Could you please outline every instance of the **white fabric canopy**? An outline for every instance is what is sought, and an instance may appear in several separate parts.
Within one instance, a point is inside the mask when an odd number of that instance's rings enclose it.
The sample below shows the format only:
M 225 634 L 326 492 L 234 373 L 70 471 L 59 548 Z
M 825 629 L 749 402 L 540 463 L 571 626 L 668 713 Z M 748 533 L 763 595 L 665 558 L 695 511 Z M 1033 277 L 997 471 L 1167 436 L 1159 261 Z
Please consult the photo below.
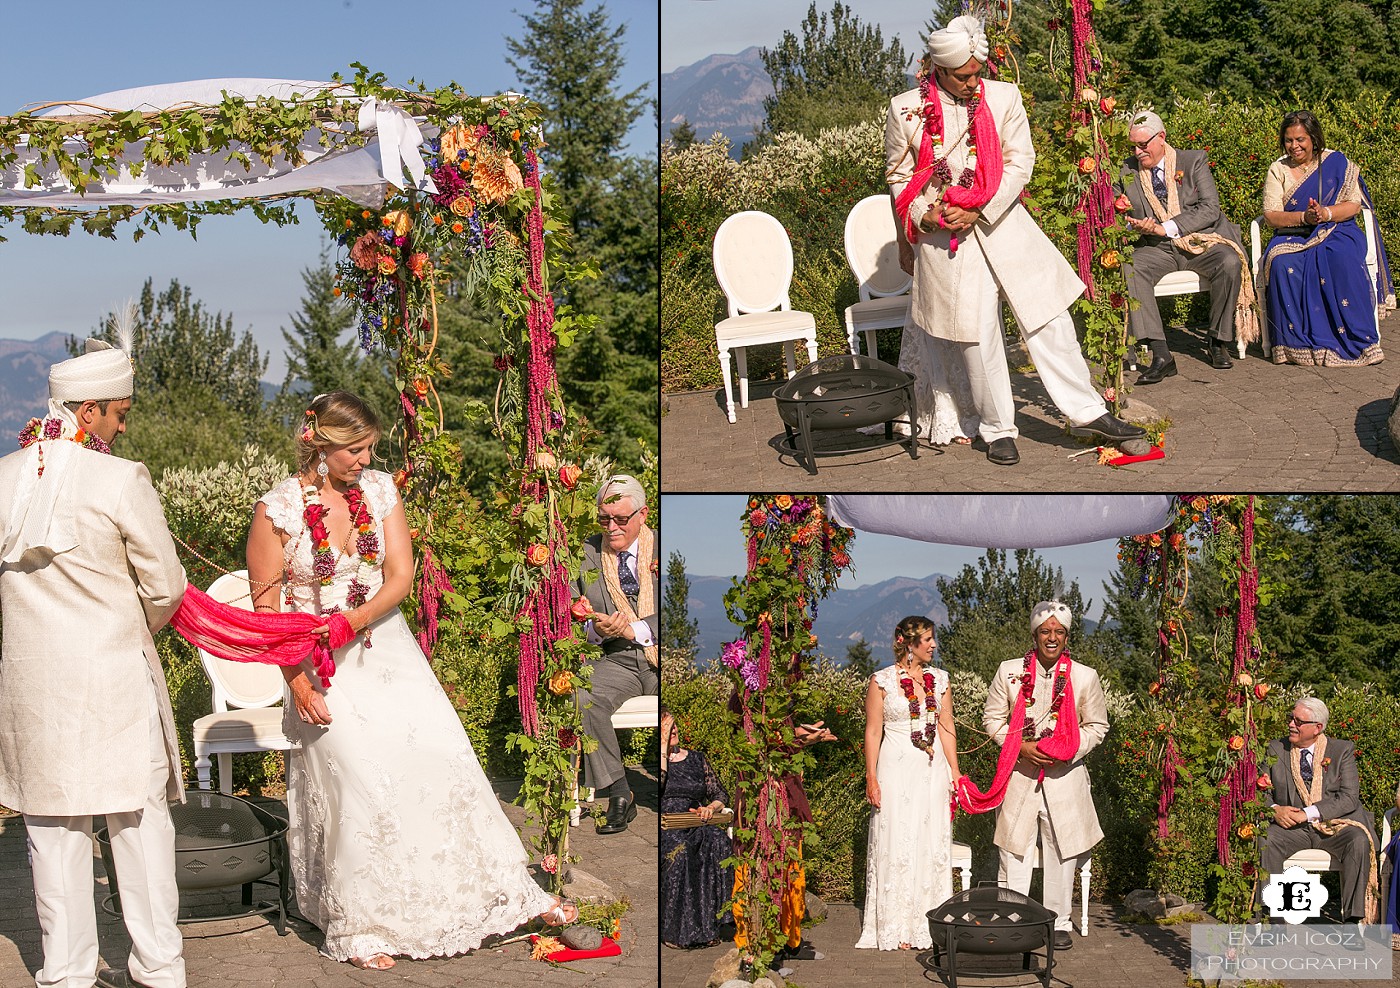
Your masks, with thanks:
M 93 207 L 257 198 L 322 189 L 334 191 L 364 205 L 378 207 L 384 202 L 385 183 L 437 192 L 420 152 L 425 136 L 414 118 L 401 108 L 356 96 L 349 87 L 322 82 L 256 79 L 217 79 L 161 85 L 100 94 L 75 103 L 46 108 L 39 116 L 99 113 L 108 110 L 162 110 L 221 103 L 225 93 L 251 101 L 264 96 L 288 101 L 295 94 L 331 91 L 348 101 L 360 103 L 356 130 L 374 135 L 364 147 L 350 146 L 334 132 L 327 148 L 320 145 L 321 129 L 308 132 L 298 148 L 307 163 L 295 168 L 282 156 L 269 165 L 250 153 L 251 168 L 227 159 L 232 152 L 249 150 L 238 144 L 215 154 L 193 155 L 187 163 L 163 168 L 146 165 L 137 177 L 122 169 L 118 176 L 88 187 L 85 195 L 78 194 L 51 165 L 39 167 L 41 185 L 25 189 L 25 167 L 38 162 L 38 154 L 19 146 L 17 161 L 0 174 L 0 206 Z M 140 163 L 145 149 L 139 143 L 126 146 L 123 159 Z M 81 142 L 72 141 L 64 149 L 76 156 L 82 149 Z M 429 138 L 437 131 L 428 127 Z
M 1171 495 L 832 495 L 828 502 L 832 521 L 851 529 L 930 542 L 988 548 L 1038 548 L 1072 545 L 1159 531 L 1169 523 L 1173 508 Z

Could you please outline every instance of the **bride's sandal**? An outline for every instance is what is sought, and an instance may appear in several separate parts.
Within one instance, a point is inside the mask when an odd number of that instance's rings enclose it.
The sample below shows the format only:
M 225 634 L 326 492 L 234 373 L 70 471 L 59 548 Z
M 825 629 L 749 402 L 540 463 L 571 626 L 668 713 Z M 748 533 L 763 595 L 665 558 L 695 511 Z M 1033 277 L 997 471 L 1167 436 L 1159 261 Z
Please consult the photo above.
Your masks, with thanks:
M 579 918 L 579 912 L 575 902 L 561 897 L 552 908 L 544 913 L 540 914 L 539 918 L 547 925 L 553 927 L 567 926 L 577 922 Z
M 353 957 L 349 959 L 350 964 L 358 968 L 368 970 L 386 970 L 395 966 L 396 962 L 392 956 L 381 953 L 377 953 L 365 958 Z

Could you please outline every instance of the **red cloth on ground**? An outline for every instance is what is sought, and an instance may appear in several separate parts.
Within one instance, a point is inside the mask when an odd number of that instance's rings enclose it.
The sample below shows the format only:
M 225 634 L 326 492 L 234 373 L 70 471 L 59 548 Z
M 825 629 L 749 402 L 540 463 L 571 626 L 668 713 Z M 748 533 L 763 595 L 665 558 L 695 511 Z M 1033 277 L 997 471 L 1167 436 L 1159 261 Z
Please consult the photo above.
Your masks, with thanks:
M 574 950 L 566 947 L 547 956 L 550 962 L 557 963 L 583 959 L 597 958 L 621 955 L 621 946 L 609 937 L 603 936 L 601 945 L 593 951 Z M 538 940 L 539 936 L 531 935 L 531 942 L 533 946 Z
M 170 622 L 175 631 L 193 644 L 220 658 L 243 662 L 260 662 L 285 666 L 298 664 L 309 654 L 315 652 L 315 666 L 323 687 L 328 687 L 335 670 L 333 652 L 352 641 L 356 634 L 343 614 L 317 615 L 300 612 L 254 612 L 219 602 L 190 584 L 182 601 Z M 322 645 L 318 629 L 328 625 L 329 647 Z

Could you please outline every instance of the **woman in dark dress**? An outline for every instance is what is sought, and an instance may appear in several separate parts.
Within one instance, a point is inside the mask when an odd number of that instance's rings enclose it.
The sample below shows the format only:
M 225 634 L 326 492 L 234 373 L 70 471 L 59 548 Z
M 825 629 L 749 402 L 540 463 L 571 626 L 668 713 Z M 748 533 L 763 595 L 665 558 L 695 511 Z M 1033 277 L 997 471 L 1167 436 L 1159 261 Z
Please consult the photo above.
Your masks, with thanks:
M 731 855 L 731 840 L 721 828 L 708 824 L 686 829 L 663 829 L 660 834 L 661 874 L 661 938 L 669 948 L 708 947 L 718 942 L 718 914 L 733 890 L 733 869 L 721 867 L 720 862 Z M 663 709 L 661 718 L 662 758 L 661 813 L 691 812 L 704 822 L 725 805 L 728 798 L 713 769 L 701 753 L 681 748 L 674 717 Z

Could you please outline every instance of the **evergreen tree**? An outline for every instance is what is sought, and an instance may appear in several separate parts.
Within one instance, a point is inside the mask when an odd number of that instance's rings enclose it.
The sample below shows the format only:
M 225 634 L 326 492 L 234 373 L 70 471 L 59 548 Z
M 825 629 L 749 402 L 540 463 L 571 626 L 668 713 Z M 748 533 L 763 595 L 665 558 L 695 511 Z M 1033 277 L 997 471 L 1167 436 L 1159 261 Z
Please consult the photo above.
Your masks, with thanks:
M 877 670 L 871 646 L 862 637 L 847 646 L 846 659 L 846 665 L 852 672 L 864 679 L 868 679 Z
M 1127 691 L 1137 692 L 1145 689 L 1157 676 L 1159 653 L 1157 633 L 1159 594 L 1155 589 L 1149 592 L 1144 590 L 1144 574 L 1131 555 L 1120 556 L 1119 568 L 1110 576 L 1101 623 L 1092 637 L 1097 651 L 1105 657 L 1104 667 L 1098 670 L 1105 683 Z
M 880 27 L 863 26 L 848 6 L 837 0 L 830 14 L 819 14 L 813 0 L 801 26 L 801 38 L 787 30 L 776 48 L 763 50 L 760 56 L 776 91 L 764 100 L 765 120 L 755 145 L 767 144 L 776 133 L 793 132 L 814 138 L 822 130 L 882 118 L 887 101 L 908 87 L 908 60 L 898 38 L 885 45 Z
M 945 662 L 950 668 L 970 670 L 989 679 L 1001 662 L 1022 655 L 1033 646 L 1029 623 L 1031 607 L 1040 600 L 1059 600 L 1068 605 L 1073 615 L 1069 638 L 1070 653 L 1094 665 L 1093 645 L 1083 636 L 1083 616 L 1086 605 L 1076 580 L 1066 587 L 1062 568 L 1052 567 L 1032 549 L 1015 549 L 1014 568 L 1008 567 L 1006 550 L 988 549 L 975 568 L 966 564 L 953 579 L 938 578 L 936 586 L 948 611 L 949 624 L 938 627 L 936 635 Z
M 675 652 L 688 654 L 693 661 L 698 643 L 698 621 L 690 617 L 688 609 L 690 586 L 686 573 L 684 556 L 673 550 L 669 555 L 663 600 L 660 615 L 660 648 Z
M 177 280 L 157 295 L 149 278 L 143 287 L 137 309 L 134 349 L 135 380 L 132 411 L 128 417 L 128 432 L 115 444 L 114 453 L 143 462 L 157 480 L 168 466 L 208 466 L 221 461 L 236 462 L 249 442 L 291 463 L 292 435 L 268 410 L 263 399 L 261 377 L 268 364 L 248 331 L 235 335 L 232 314 L 210 313 Z M 102 325 L 110 325 L 110 314 Z
M 680 122 L 673 126 L 670 131 L 668 139 L 677 151 L 682 150 L 696 143 L 696 131 L 687 119 L 682 118 Z
M 279 395 L 278 412 L 282 415 L 299 415 L 308 399 L 317 394 L 338 390 L 351 391 L 366 399 L 390 423 L 389 416 L 396 414 L 395 394 L 382 360 L 366 358 L 355 336 L 345 337 L 355 327 L 355 312 L 352 306 L 334 293 L 334 275 L 327 246 L 323 243 L 316 266 L 302 269 L 302 278 L 305 288 L 300 312 L 291 316 L 292 331 L 282 329 L 287 359 L 287 372 Z

